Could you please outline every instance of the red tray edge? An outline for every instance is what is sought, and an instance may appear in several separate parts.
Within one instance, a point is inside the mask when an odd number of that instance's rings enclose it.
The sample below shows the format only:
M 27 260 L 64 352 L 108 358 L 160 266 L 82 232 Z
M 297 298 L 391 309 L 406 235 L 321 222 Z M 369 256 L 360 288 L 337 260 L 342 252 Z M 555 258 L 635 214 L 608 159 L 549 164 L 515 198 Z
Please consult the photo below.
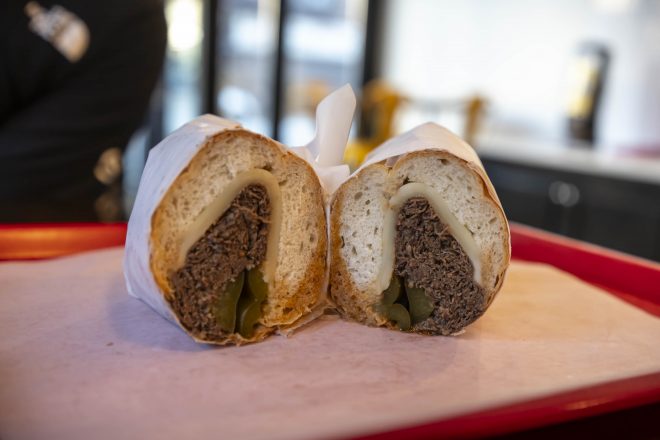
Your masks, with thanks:
M 127 223 L 71 223 L 51 224 L 43 223 L 41 224 L 0 224 L 0 261 L 15 260 L 32 260 L 45 259 L 68 255 L 86 251 L 124 245 L 127 228 Z
M 523 225 L 513 224 L 511 228 L 513 255 L 515 259 L 549 264 L 573 275 L 613 294 L 625 301 L 656 316 L 660 316 L 660 263 L 658 263 L 604 248 Z
M 450 437 L 473 438 L 486 436 L 501 435 L 602 414 L 609 412 L 660 402 L 660 372 L 608 382 L 551 395 L 528 401 L 499 406 L 464 415 L 366 435 L 352 438 L 355 440 L 386 440 L 402 438 L 428 439 L 442 437 Z
M 486 435 L 504 434 L 633 407 L 660 401 L 660 372 L 652 374 L 586 387 L 530 401 L 501 406 L 466 415 L 380 433 L 371 433 L 359 439 L 384 439 L 405 437 L 428 438 L 447 436 L 476 437 Z M 513 259 L 551 264 L 607 291 L 640 308 L 660 317 L 660 264 L 518 224 L 511 224 Z M 75 224 L 0 224 L 0 260 L 41 259 L 124 244 L 127 227 L 125 223 L 104 224 L 79 223 Z

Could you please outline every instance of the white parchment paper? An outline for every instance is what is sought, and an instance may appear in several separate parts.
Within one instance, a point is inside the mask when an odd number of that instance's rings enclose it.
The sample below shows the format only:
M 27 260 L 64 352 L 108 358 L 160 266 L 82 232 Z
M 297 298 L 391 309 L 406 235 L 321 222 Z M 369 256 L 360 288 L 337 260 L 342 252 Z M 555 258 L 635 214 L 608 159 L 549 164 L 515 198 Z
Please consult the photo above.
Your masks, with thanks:
M 385 161 L 391 167 L 401 155 L 417 151 L 428 150 L 434 150 L 445 151 L 463 160 L 482 177 L 489 195 L 501 206 L 494 188 L 488 177 L 478 156 L 472 147 L 452 132 L 444 127 L 431 122 L 427 122 L 397 136 L 385 142 L 369 153 L 356 173 L 365 167 L 378 162 Z
M 124 273 L 129 294 L 144 301 L 160 314 L 176 324 L 175 319 L 170 308 L 159 289 L 150 270 L 150 252 L 151 218 L 167 190 L 196 154 L 207 142 L 210 138 L 224 130 L 239 128 L 240 124 L 212 115 L 205 115 L 194 119 L 171 134 L 150 151 L 141 179 L 133 210 L 130 217 L 126 241 L 124 264 Z M 355 108 L 355 96 L 349 84 L 345 85 L 325 98 L 318 106 L 316 118 L 317 128 L 315 136 L 307 146 L 290 149 L 296 154 L 307 160 L 316 171 L 324 188 L 327 200 L 328 196 L 349 174 L 348 167 L 341 162 Z M 315 316 L 322 312 L 327 288 L 323 287 Z
M 118 248 L 43 262 L 0 263 L 0 438 L 5 439 L 214 439 L 220 438 L 275 439 L 338 438 L 439 419 L 615 379 L 660 371 L 660 320 L 568 275 L 546 266 L 513 262 L 502 291 L 488 312 L 459 337 L 431 337 L 404 333 L 322 318 L 288 339 L 277 335 L 252 346 L 214 348 L 197 344 L 142 303 L 127 295 L 121 268 L 122 249 Z
M 427 122 L 390 139 L 370 152 L 361 166 L 352 174 L 347 179 L 356 177 L 364 168 L 377 163 L 382 162 L 389 166 L 393 166 L 404 154 L 427 150 L 432 150 L 446 152 L 456 157 L 463 162 L 465 167 L 474 172 L 483 183 L 484 191 L 484 198 L 492 200 L 504 219 L 504 228 L 499 239 L 507 250 L 504 257 L 503 272 L 499 277 L 499 281 L 489 298 L 489 303 L 493 301 L 506 274 L 506 268 L 510 259 L 511 249 L 509 225 L 501 203 L 491 182 L 478 156 L 472 147 L 448 129 L 432 122 Z M 459 210 L 464 209 L 454 205 L 452 214 L 459 219 L 463 217 Z M 481 255 L 487 255 L 490 250 L 481 248 Z
M 129 222 L 125 247 L 124 270 L 125 278 L 129 294 L 144 301 L 160 314 L 171 321 L 176 322 L 169 307 L 159 290 L 150 270 L 150 252 L 149 239 L 151 231 L 151 218 L 155 210 L 168 189 L 180 173 L 209 138 L 223 130 L 241 127 L 236 123 L 211 115 L 205 115 L 194 119 L 171 134 L 150 151 L 140 182 L 139 188 Z

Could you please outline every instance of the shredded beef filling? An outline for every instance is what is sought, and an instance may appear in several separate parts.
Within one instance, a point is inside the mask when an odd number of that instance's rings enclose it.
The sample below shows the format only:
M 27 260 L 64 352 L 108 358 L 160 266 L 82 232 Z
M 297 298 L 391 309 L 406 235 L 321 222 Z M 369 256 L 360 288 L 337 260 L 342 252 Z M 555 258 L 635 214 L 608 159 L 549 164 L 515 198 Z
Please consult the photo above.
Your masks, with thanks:
M 397 219 L 395 245 L 395 274 L 403 278 L 407 284 L 423 289 L 435 308 L 429 318 L 413 326 L 412 330 L 424 333 L 449 335 L 462 329 L 481 315 L 485 306 L 483 289 L 473 281 L 474 269 L 468 257 L 459 244 L 441 221 L 425 198 L 417 197 L 408 200 L 400 210 Z
M 211 307 L 225 291 L 228 283 L 233 280 L 244 270 L 258 266 L 266 256 L 268 228 L 271 209 L 267 192 L 262 186 L 257 184 L 246 186 L 233 201 L 227 210 L 189 250 L 183 267 L 169 275 L 174 291 L 172 305 L 182 324 L 199 337 L 218 337 L 227 335 L 219 328 Z

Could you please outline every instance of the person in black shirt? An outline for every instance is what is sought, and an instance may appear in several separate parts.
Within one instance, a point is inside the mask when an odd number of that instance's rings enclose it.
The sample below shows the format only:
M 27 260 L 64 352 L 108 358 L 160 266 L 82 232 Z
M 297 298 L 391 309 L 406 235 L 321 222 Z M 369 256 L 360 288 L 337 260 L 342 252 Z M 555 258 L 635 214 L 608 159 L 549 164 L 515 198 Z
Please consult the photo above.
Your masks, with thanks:
M 26 1 L 8 0 L 0 3 L 0 222 L 35 221 L 88 221 L 97 219 L 95 204 L 120 175 L 120 156 L 132 134 L 144 120 L 151 94 L 162 69 L 166 40 L 166 26 L 162 0 L 111 0 L 103 2 L 84 0 Z

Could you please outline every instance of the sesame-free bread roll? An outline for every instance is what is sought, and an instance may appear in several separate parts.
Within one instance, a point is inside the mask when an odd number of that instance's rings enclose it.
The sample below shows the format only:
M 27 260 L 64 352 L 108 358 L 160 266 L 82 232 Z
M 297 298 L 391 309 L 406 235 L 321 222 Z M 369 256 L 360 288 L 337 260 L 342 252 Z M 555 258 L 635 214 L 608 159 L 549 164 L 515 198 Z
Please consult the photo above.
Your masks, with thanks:
M 471 147 L 443 127 L 428 123 L 389 141 L 372 152 L 363 166 L 337 190 L 332 201 L 330 219 L 331 242 L 330 293 L 341 314 L 350 319 L 372 326 L 381 326 L 432 335 L 449 335 L 458 333 L 484 313 L 501 287 L 510 258 L 510 241 L 508 224 L 497 196 L 477 156 Z
M 275 330 L 290 327 L 307 315 L 324 295 L 326 272 L 327 236 L 322 187 L 312 167 L 304 160 L 271 139 L 251 132 L 230 121 L 207 115 L 194 120 L 168 137 L 150 152 L 129 224 L 126 247 L 125 272 L 129 292 L 146 302 L 164 316 L 178 324 L 197 341 L 215 344 L 242 343 L 261 340 Z

